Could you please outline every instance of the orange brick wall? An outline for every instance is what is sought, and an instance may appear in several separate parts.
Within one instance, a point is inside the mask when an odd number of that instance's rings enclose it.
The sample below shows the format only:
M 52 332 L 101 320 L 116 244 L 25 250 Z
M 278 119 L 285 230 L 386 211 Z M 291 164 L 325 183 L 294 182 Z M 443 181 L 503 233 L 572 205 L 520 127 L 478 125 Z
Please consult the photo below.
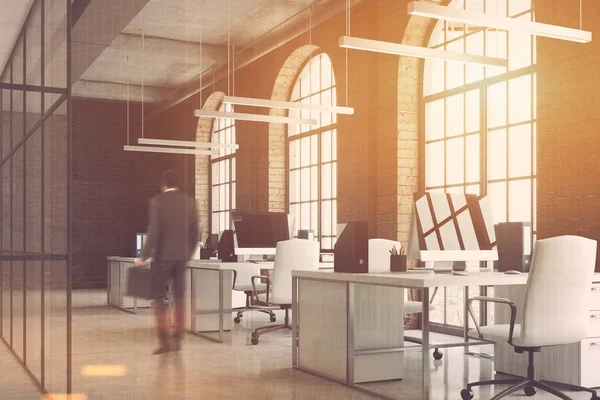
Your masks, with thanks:
M 598 158 L 600 151 L 600 1 L 585 1 L 583 11 L 583 28 L 593 32 L 593 41 L 587 45 L 538 37 L 538 199 L 538 229 L 540 238 L 566 234 L 582 235 L 600 241 L 600 162 Z M 540 22 L 579 28 L 579 0 L 535 0 L 536 19 Z M 600 272 L 600 259 L 596 270 Z

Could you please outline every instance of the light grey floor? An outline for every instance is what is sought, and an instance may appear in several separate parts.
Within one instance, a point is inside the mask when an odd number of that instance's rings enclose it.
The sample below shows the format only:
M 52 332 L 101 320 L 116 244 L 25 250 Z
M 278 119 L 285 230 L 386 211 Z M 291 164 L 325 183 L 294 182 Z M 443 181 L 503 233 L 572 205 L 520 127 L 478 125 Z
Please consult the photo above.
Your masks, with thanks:
M 16 399 L 39 400 L 40 396 L 39 392 L 36 386 L 23 369 L 19 367 L 16 360 L 4 344 L 0 342 L 0 398 L 10 400 Z
M 152 328 L 153 318 L 150 310 L 140 310 L 140 314 L 135 315 L 105 306 L 106 294 L 101 292 L 73 292 L 73 391 L 85 395 L 88 400 L 193 400 L 304 399 L 374 399 L 370 395 L 291 368 L 291 331 L 279 331 L 263 335 L 258 346 L 249 345 L 251 330 L 256 327 L 270 324 L 266 315 L 259 313 L 248 313 L 240 325 L 235 325 L 232 333 L 226 334 L 227 343 L 217 344 L 188 334 L 182 352 L 159 356 L 150 355 L 156 344 Z M 465 357 L 460 349 L 444 350 L 444 359 L 440 362 L 434 361 L 430 355 L 432 370 L 431 399 L 460 399 L 459 393 L 467 381 L 493 378 L 493 366 L 491 361 L 476 357 Z M 3 400 L 36 400 L 40 398 L 32 384 L 4 348 L 0 345 L 0 384 Z M 367 384 L 363 386 L 400 399 L 420 399 L 420 377 L 421 355 L 418 350 L 406 354 L 406 378 L 400 381 Z M 122 377 L 91 377 L 82 375 L 82 368 L 87 365 L 125 365 L 127 373 Z M 475 390 L 475 399 L 489 399 L 504 387 Z M 589 395 L 569 393 L 575 399 L 589 399 Z M 549 399 L 554 397 L 539 392 L 534 399 Z M 491 353 L 491 345 L 477 348 Z M 510 399 L 527 398 L 522 392 Z M 283 314 L 278 314 L 278 322 L 282 321 Z

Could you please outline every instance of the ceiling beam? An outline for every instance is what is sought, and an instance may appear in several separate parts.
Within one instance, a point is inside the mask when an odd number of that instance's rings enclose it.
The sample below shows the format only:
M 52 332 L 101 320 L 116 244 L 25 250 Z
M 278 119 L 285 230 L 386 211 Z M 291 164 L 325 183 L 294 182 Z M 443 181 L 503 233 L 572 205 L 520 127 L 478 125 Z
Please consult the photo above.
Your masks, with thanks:
M 150 0 L 131 0 L 125 1 L 103 0 L 93 0 L 87 6 L 74 26 L 72 33 L 72 51 L 73 55 L 72 76 L 72 83 L 75 83 L 102 53 L 122 32 L 134 17 L 138 15 Z M 101 29 L 90 29 L 90 27 L 98 27 Z
M 200 48 L 200 43 L 146 35 L 145 34 L 143 39 L 144 45 L 144 52 L 147 54 L 159 54 L 162 56 L 185 57 L 191 60 L 195 60 L 199 62 L 201 53 L 204 60 L 219 61 L 227 58 L 227 46 L 205 43 Z M 112 47 L 128 52 L 142 51 L 142 33 L 122 32 L 115 40 L 112 44 Z
M 108 100 L 125 101 L 129 98 L 133 102 L 157 103 L 170 93 L 171 89 L 158 87 L 144 86 L 143 91 L 141 85 L 129 85 L 129 89 L 126 84 L 110 82 L 83 80 L 79 80 L 73 84 L 72 91 L 74 97 L 85 98 L 92 98 Z

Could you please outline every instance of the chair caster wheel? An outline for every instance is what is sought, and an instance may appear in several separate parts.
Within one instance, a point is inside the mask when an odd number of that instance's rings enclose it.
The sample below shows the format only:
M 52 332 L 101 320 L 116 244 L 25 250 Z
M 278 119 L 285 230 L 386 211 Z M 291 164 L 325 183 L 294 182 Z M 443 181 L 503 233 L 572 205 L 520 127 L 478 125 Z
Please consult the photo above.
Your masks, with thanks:
M 270 322 L 276 322 L 276 317 L 275 315 L 271 315 L 270 318 Z
M 234 320 L 235 323 L 239 323 L 241 322 L 241 318 L 239 317 L 235 317 Z
M 435 360 L 441 360 L 443 357 L 443 353 L 442 353 L 437 349 L 433 352 L 433 356 Z
M 253 337 L 251 338 L 258 338 L 258 334 L 256 332 L 252 332 L 251 336 Z
M 600 400 L 600 397 L 597 395 L 592 395 L 591 399 L 589 400 Z
M 464 400 L 472 400 L 474 396 L 474 395 L 473 391 L 467 389 L 463 389 L 461 392 L 461 399 Z
M 537 391 L 535 387 L 531 386 L 528 386 L 524 388 L 524 391 L 527 396 L 533 396 L 535 395 Z
M 252 345 L 256 345 L 260 342 L 259 341 L 258 337 L 252 337 L 251 341 Z

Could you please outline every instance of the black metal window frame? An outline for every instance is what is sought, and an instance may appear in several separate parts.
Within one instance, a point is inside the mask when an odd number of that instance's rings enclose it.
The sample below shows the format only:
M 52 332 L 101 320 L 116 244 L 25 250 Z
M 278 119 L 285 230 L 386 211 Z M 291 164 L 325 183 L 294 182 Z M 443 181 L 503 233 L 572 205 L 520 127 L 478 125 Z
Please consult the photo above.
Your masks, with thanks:
M 317 128 L 298 133 L 288 134 L 286 138 L 288 185 L 288 207 L 291 213 L 296 206 L 301 211 L 303 205 L 308 205 L 310 226 L 308 229 L 316 230 L 316 236 L 321 244 L 321 251 L 326 252 L 333 251 L 336 237 L 337 216 L 331 210 L 329 234 L 323 234 L 323 203 L 328 202 L 337 209 L 337 188 L 333 188 L 333 183 L 338 181 L 332 174 L 337 173 L 337 156 L 334 145 L 337 140 L 337 115 L 331 114 L 331 123 L 324 126 L 320 124 Z M 336 103 L 337 87 L 333 67 L 331 67 L 331 82 L 324 86 L 321 63 L 319 65 L 319 81 L 318 90 L 312 90 L 312 83 L 310 75 L 308 84 L 311 88 L 308 94 L 301 93 L 297 98 L 292 94 L 291 101 L 300 102 L 329 91 L 331 92 L 331 101 Z M 302 148 L 300 144 L 302 139 L 315 137 L 317 143 L 316 162 L 311 161 L 307 164 L 302 165 Z M 304 71 L 311 68 L 311 63 L 321 61 L 320 57 L 329 57 L 326 53 L 322 52 L 314 55 L 308 60 L 302 68 L 295 83 L 293 93 L 300 84 Z M 323 197 L 323 169 L 326 165 L 331 167 L 331 196 Z M 323 141 L 325 133 L 331 133 L 331 159 L 323 162 Z M 297 202 L 291 197 L 291 180 L 293 172 L 297 172 L 300 187 Z M 309 172 L 315 167 L 317 172 L 317 194 L 316 199 L 311 198 L 312 177 Z M 292 167 L 291 150 L 296 141 L 298 145 L 298 166 Z M 303 187 L 301 175 L 303 170 L 308 170 L 309 176 L 308 188 Z M 296 218 L 295 225 L 295 231 L 307 228 L 301 226 L 302 210 L 298 215 L 294 214 Z M 312 204 L 316 204 L 316 228 L 313 224 Z M 308 200 L 302 200 L 302 191 L 308 191 Z M 295 114 L 294 117 L 300 117 L 303 113 L 290 111 L 290 115 Z M 324 239 L 331 242 L 331 247 L 323 246 Z M 313 160 L 312 147 L 308 159 Z
M 235 170 L 236 166 L 236 150 L 226 150 L 220 152 L 219 156 L 211 157 L 211 171 L 210 176 L 211 194 L 211 218 L 210 223 L 212 234 L 219 234 L 225 229 L 231 229 L 231 213 L 235 211 L 235 203 L 236 183 L 237 175 Z M 235 120 L 231 119 L 232 123 L 222 125 L 213 124 L 212 141 L 216 143 L 227 144 L 236 144 L 236 127 Z M 214 178 L 215 172 L 220 166 L 225 164 L 229 172 L 226 177 L 219 176 L 220 179 L 216 182 Z M 228 195 L 226 195 L 226 207 L 222 207 L 220 200 L 221 198 L 219 192 L 222 187 L 228 188 Z M 231 129 L 231 139 L 228 143 L 227 139 L 222 140 L 220 135 L 225 133 L 229 129 Z M 224 227 L 220 222 L 215 227 L 214 218 L 220 221 L 223 214 L 230 217 L 225 219 Z M 233 111 L 233 106 L 222 103 L 218 111 L 226 111 L 230 106 L 230 111 Z M 215 135 L 219 135 L 219 141 L 214 141 Z M 217 200 L 220 207 L 217 207 Z M 216 122 L 221 120 L 214 120 Z
M 472 82 L 467 81 L 467 66 L 463 66 L 463 84 L 456 87 L 448 88 L 448 69 L 444 63 L 444 90 L 423 96 L 422 105 L 423 114 L 420 147 L 422 158 L 420 180 L 420 187 L 428 191 L 453 191 L 460 189 L 468 193 L 477 187 L 476 193 L 488 194 L 490 185 L 497 183 L 504 183 L 506 188 L 505 214 L 506 220 L 510 221 L 510 182 L 529 182 L 530 212 L 532 226 L 530 250 L 537 234 L 535 195 L 537 174 L 536 167 L 536 125 L 537 121 L 535 91 L 537 74 L 535 37 L 531 35 L 530 56 L 531 64 L 517 69 L 508 69 L 504 73 L 487 75 L 487 68 L 483 69 L 483 79 Z M 529 126 L 530 145 L 530 173 L 526 175 L 510 176 L 510 129 Z M 516 123 L 510 123 L 510 82 L 521 77 L 530 77 L 530 118 Z M 505 130 L 506 141 L 505 164 L 505 178 L 493 179 L 488 178 L 488 139 L 490 135 Z M 487 118 L 490 86 L 506 84 L 506 109 L 505 124 L 489 127 Z M 427 185 L 426 179 L 428 166 L 427 147 L 436 143 L 444 143 L 443 185 Z M 448 141 L 462 139 L 462 163 L 463 176 L 461 183 L 447 183 Z M 426 106 L 437 101 L 443 101 L 443 110 L 444 132 L 442 137 L 430 140 L 426 136 L 427 123 Z M 447 122 L 448 114 L 447 99 L 457 95 L 462 95 L 463 125 L 464 133 L 450 136 L 447 135 Z M 446 35 L 451 28 L 447 22 L 441 21 L 437 24 L 444 24 L 443 41 L 430 47 L 434 48 L 457 51 L 457 49 L 448 49 L 448 45 L 462 40 L 462 52 L 466 52 L 467 39 L 483 32 L 483 51 L 486 52 L 488 38 L 486 33 L 490 29 L 474 28 L 450 40 Z M 479 136 L 479 180 L 467 180 L 467 139 L 475 136 Z M 480 109 L 478 130 L 467 131 L 467 96 L 469 92 L 477 94 Z M 444 331 L 462 335 L 462 327 L 448 322 L 448 289 L 444 289 L 444 321 L 431 324 Z M 510 15 L 510 0 L 506 4 L 506 15 L 516 18 L 531 15 L 531 19 L 535 18 L 533 8 Z M 505 36 L 506 54 L 510 64 L 510 31 Z M 487 320 L 487 310 L 482 309 L 479 316 L 483 322 Z M 423 76 L 424 81 L 432 78 L 424 71 Z M 490 0 L 484 0 L 484 13 Z M 462 311 L 462 304 L 457 305 Z M 463 315 L 463 319 L 468 317 Z

